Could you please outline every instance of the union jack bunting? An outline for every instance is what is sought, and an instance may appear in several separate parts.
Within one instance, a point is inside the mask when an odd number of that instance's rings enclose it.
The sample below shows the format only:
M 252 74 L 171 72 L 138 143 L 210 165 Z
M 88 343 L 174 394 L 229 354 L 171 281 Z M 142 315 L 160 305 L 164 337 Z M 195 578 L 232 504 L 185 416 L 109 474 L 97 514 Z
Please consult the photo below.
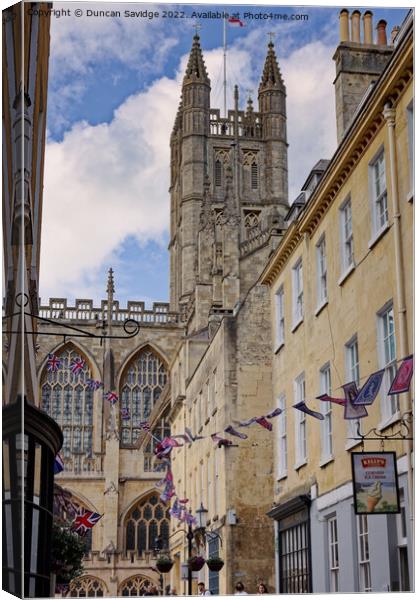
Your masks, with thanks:
M 58 356 L 57 356 L 53 354 L 48 354 L 47 366 L 47 370 L 50 372 L 55 372 L 59 369 L 61 365 L 61 361 Z
M 104 384 L 100 381 L 92 379 L 87 379 L 86 383 L 89 388 L 90 389 L 94 391 L 95 391 L 100 388 L 103 387 Z
M 91 529 L 100 519 L 103 515 L 94 512 L 83 508 L 81 508 L 74 521 L 72 525 L 71 529 L 77 533 L 81 536 L 85 536 L 89 529 Z
M 76 375 L 77 374 L 78 374 L 82 371 L 85 366 L 85 362 L 82 358 L 77 358 L 71 363 L 70 368 L 72 373 Z
M 118 395 L 114 392 L 109 391 L 109 392 L 106 393 L 105 397 L 112 405 L 116 403 L 118 400 Z
M 147 421 L 141 421 L 139 424 L 140 429 L 141 429 L 145 431 L 149 432 L 151 431 L 151 427 L 149 422 Z

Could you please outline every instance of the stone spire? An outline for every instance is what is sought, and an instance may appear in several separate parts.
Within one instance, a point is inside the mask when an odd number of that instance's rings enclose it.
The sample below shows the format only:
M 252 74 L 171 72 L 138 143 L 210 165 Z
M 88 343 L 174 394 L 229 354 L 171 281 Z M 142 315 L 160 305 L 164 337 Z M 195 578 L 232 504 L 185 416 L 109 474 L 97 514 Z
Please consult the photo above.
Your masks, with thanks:
M 284 83 L 282 79 L 276 56 L 274 49 L 274 45 L 271 40 L 268 45 L 268 50 L 259 87 L 259 93 L 269 90 L 284 90 Z
M 183 82 L 184 86 L 187 83 L 204 83 L 210 86 L 210 80 L 208 76 L 203 57 L 198 34 L 193 37 L 193 42 L 187 66 Z

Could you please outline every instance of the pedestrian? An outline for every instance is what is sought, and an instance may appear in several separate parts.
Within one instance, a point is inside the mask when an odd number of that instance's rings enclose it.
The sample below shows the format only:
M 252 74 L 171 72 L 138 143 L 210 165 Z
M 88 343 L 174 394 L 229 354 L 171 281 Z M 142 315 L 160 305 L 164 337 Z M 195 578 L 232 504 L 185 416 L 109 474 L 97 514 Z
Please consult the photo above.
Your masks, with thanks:
M 170 595 L 175 596 L 177 596 L 177 593 L 176 588 L 172 588 Z
M 259 595 L 264 594 L 268 594 L 268 590 L 266 586 L 263 582 L 261 582 L 258 584 L 257 593 Z
M 206 590 L 204 582 L 199 582 L 198 585 L 198 591 L 200 596 L 206 596 L 211 595 L 211 592 L 208 590 Z
M 245 590 L 244 584 L 241 582 L 237 582 L 235 586 L 235 595 L 248 595 L 248 594 Z
M 145 593 L 144 596 L 156 596 L 158 595 L 158 591 L 156 586 L 154 584 L 150 584 Z

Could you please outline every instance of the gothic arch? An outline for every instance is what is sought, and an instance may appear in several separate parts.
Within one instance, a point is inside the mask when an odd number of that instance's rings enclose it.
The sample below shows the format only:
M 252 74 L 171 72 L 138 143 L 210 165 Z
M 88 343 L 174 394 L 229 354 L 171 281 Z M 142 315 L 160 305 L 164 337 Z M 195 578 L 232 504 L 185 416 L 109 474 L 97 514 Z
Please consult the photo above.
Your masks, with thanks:
M 120 399 L 121 419 L 121 446 L 130 447 L 136 447 L 137 443 L 142 432 L 142 422 L 149 420 L 153 410 L 158 404 L 169 377 L 167 361 L 160 350 L 150 343 L 145 343 L 134 351 L 125 361 L 118 378 L 118 387 Z M 157 424 L 160 434 L 166 435 L 169 428 L 163 421 Z M 150 471 L 152 467 L 149 455 L 145 461 L 145 470 Z M 152 449 L 148 449 L 148 454 L 152 454 Z
M 122 379 L 130 363 L 136 356 L 138 354 L 148 349 L 158 356 L 158 357 L 162 362 L 167 370 L 170 362 L 164 351 L 157 345 L 153 342 L 147 341 L 142 344 L 133 350 L 124 360 L 120 368 L 116 378 L 116 384 L 118 389 Z
M 93 391 L 87 382 L 89 378 L 100 379 L 100 372 L 90 353 L 81 345 L 71 340 L 57 346 L 53 352 L 62 358 L 60 367 L 54 372 L 48 371 L 47 366 L 48 356 L 46 356 L 39 371 L 40 407 L 57 421 L 62 429 L 64 438 L 62 451 L 62 455 L 65 460 L 66 470 L 92 470 L 94 440 L 94 429 L 96 434 L 95 439 L 100 433 L 97 416 L 102 413 L 102 406 L 103 402 L 101 390 Z M 73 374 L 70 370 L 71 361 L 80 356 L 85 364 L 78 374 Z
M 140 554 L 145 551 L 152 551 L 154 547 L 154 540 L 159 534 L 163 543 L 163 547 L 167 546 L 169 542 L 169 536 L 170 522 L 169 507 L 162 502 L 159 497 L 159 492 L 155 489 L 150 489 L 131 502 L 127 509 L 121 514 L 120 521 L 122 525 L 121 530 L 121 546 L 125 552 L 136 552 Z
M 118 596 L 139 596 L 144 595 L 144 589 L 151 583 L 158 586 L 158 582 L 149 576 L 150 575 L 137 574 L 128 577 L 119 585 L 118 592 Z
M 70 582 L 69 591 L 70 589 L 70 596 L 77 597 L 103 597 L 108 595 L 108 588 L 105 582 L 101 579 L 95 576 L 89 574 L 85 574 L 76 578 Z
M 86 358 L 88 363 L 94 379 L 101 379 L 101 370 L 98 365 L 92 353 L 84 346 L 80 343 L 72 339 L 65 342 L 61 342 L 49 350 L 49 354 L 57 354 L 61 352 L 69 347 L 73 346 L 75 350 L 81 353 Z M 38 369 L 38 382 L 40 385 L 41 378 L 43 375 L 47 365 L 48 355 L 46 355 L 40 365 Z

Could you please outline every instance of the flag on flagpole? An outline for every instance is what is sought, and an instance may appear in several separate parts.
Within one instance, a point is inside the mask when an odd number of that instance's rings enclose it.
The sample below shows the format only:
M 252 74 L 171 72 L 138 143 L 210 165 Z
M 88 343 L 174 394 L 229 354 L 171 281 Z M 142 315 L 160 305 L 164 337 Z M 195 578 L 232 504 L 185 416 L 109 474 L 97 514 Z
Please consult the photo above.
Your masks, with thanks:
M 400 394 L 409 390 L 412 376 L 413 374 L 413 355 L 411 355 L 405 358 L 404 358 L 396 374 L 388 392 L 388 395 Z
M 243 27 L 245 26 L 245 23 L 243 21 L 236 17 L 231 16 L 231 17 L 228 18 L 228 24 L 232 26 Z
M 324 420 L 324 415 L 316 411 L 309 409 L 304 401 L 302 401 L 292 406 L 294 407 L 294 408 L 303 412 L 320 420 Z
M 47 366 L 47 370 L 50 372 L 57 372 L 61 365 L 61 361 L 58 356 L 57 356 L 53 354 L 48 354 Z
M 342 386 L 346 397 L 346 402 L 344 412 L 344 419 L 349 420 L 367 417 L 368 413 L 364 405 L 354 406 L 353 403 L 358 394 L 358 390 L 357 386 L 355 382 L 351 382 Z
M 54 463 L 54 474 L 57 474 L 63 471 L 64 469 L 64 463 L 62 458 L 59 453 L 55 456 Z
M 384 369 L 371 374 L 363 386 L 359 391 L 356 397 L 353 401 L 353 406 L 364 405 L 371 405 L 374 401 L 378 393 L 381 386 L 384 373 Z
M 81 507 L 72 525 L 71 529 L 77 533 L 81 536 L 85 536 L 89 529 L 91 529 L 100 519 L 103 515 L 94 512 Z

